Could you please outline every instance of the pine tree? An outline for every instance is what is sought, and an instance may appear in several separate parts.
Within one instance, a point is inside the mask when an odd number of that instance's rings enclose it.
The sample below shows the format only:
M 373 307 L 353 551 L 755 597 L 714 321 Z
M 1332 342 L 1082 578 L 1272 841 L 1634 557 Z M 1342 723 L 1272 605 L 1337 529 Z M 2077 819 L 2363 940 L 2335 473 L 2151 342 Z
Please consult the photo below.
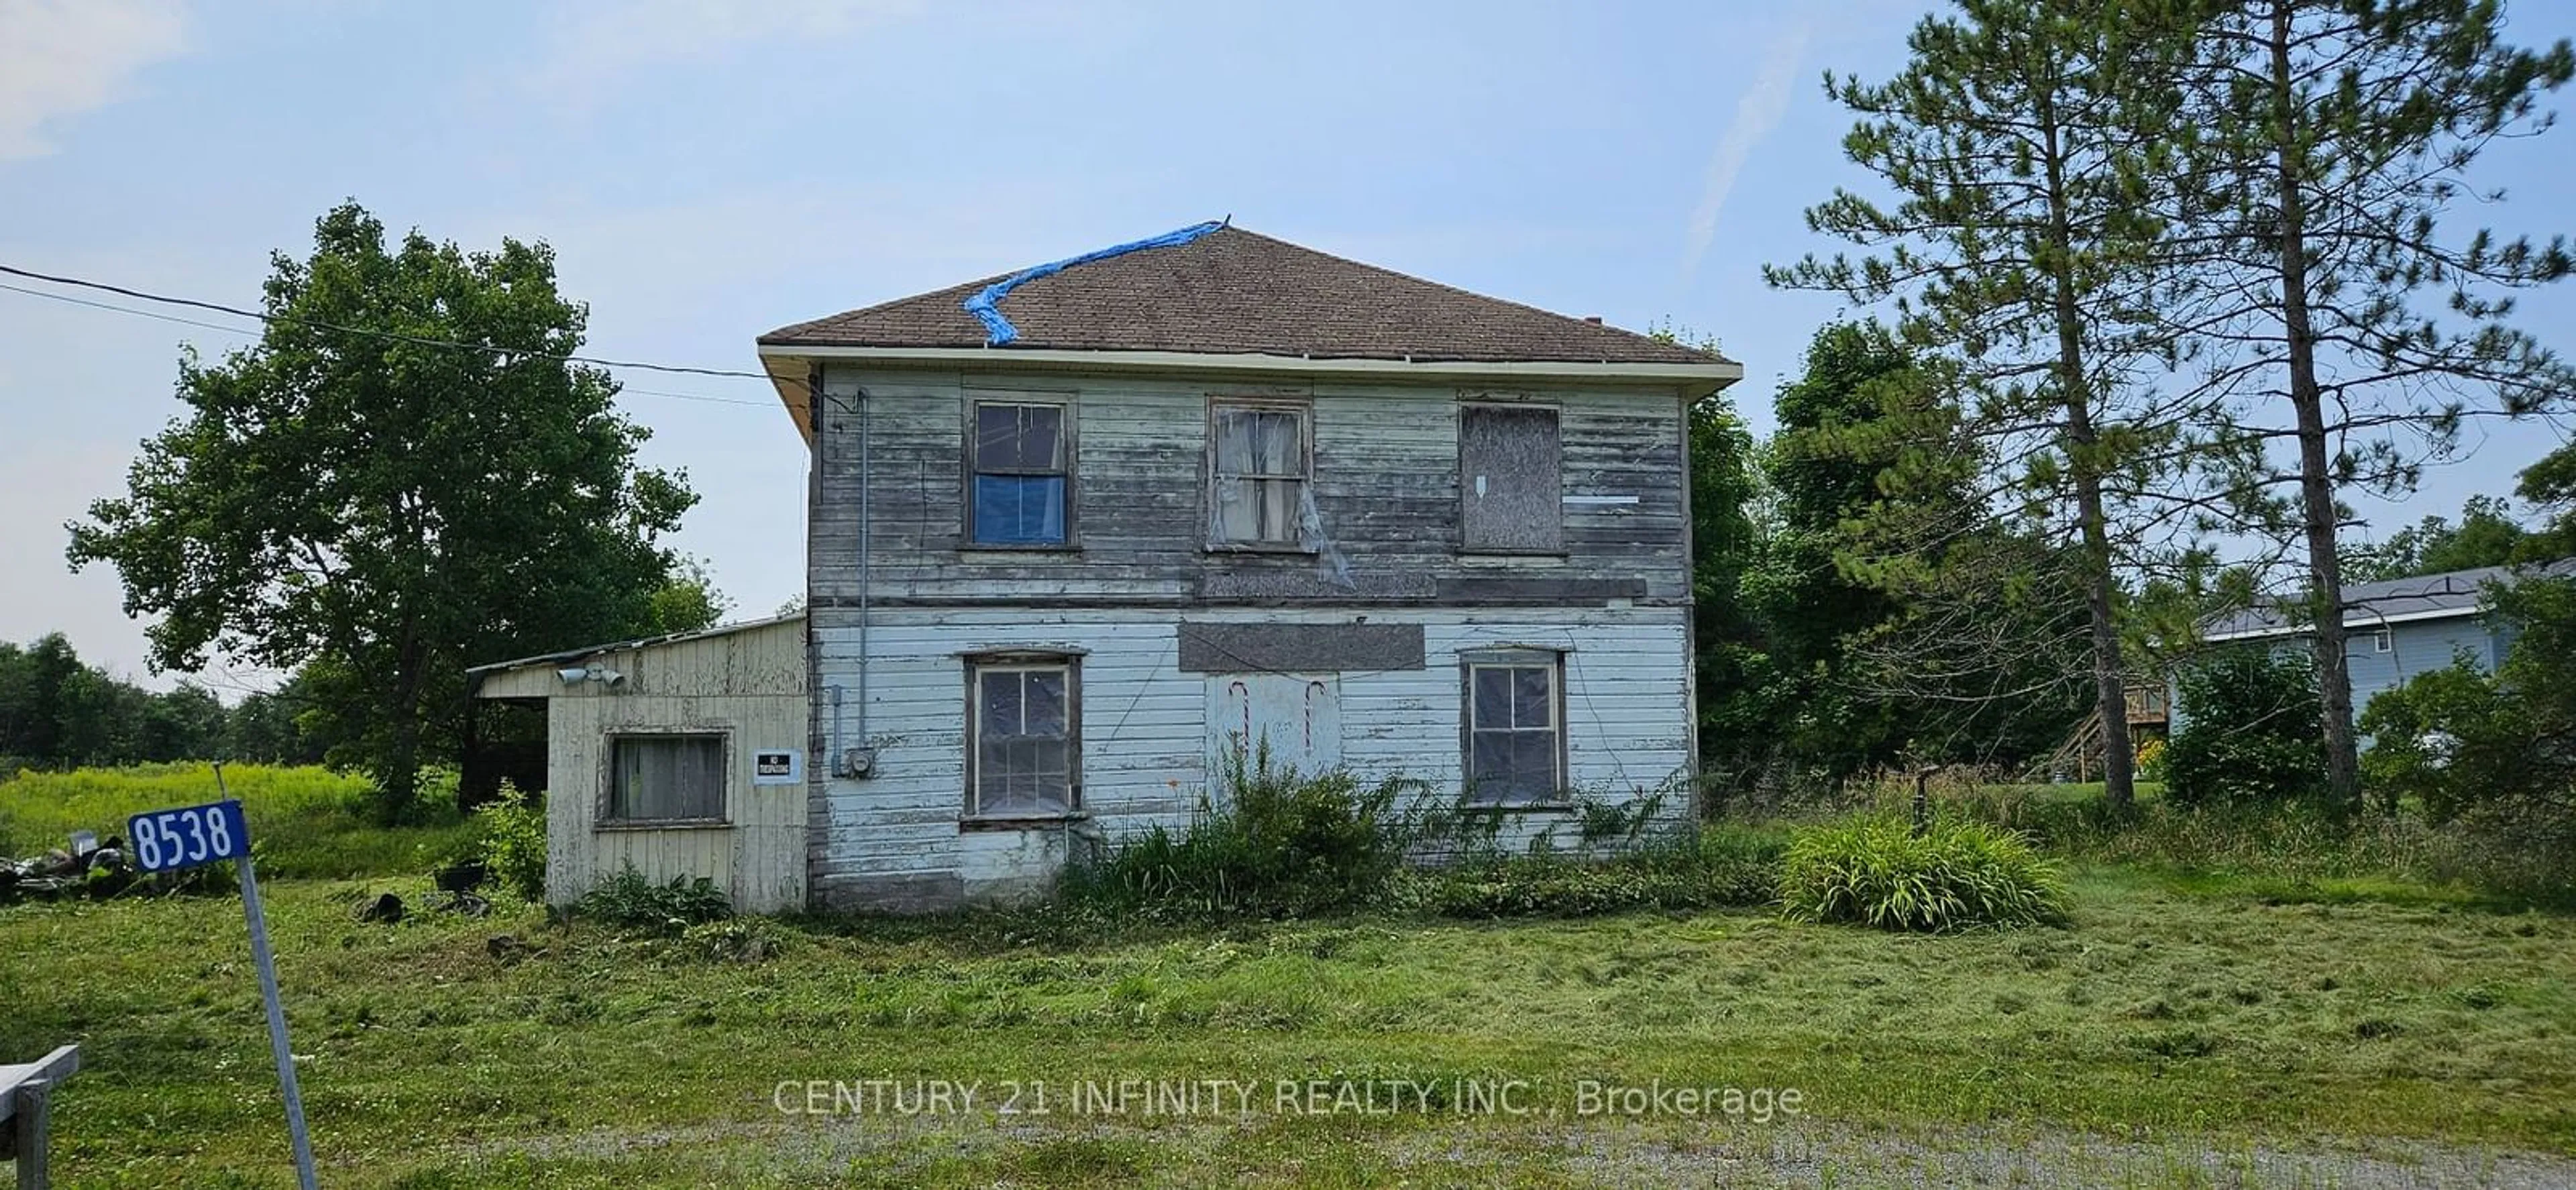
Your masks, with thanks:
M 2078 551 L 2096 710 L 2103 722 L 2109 799 L 2124 805 L 2134 796 L 2118 606 L 2129 508 L 2193 445 L 2194 407 L 2148 401 L 2139 374 L 2171 360 L 2173 336 L 2150 331 L 2164 241 L 2158 190 L 2170 178 L 2167 137 L 2175 99 L 2170 83 L 2191 47 L 2185 14 L 2151 2 L 2117 7 L 2071 0 L 1965 0 L 1957 17 L 1928 17 L 1913 31 L 1909 66 L 1885 85 L 1828 77 L 1828 94 L 1864 118 L 1845 139 L 1847 154 L 1897 192 L 1893 207 L 1842 190 L 1807 214 L 1810 227 L 1884 253 L 1861 260 L 1809 258 L 1768 272 L 1773 284 L 1839 291 L 1860 302 L 1896 301 L 1907 340 L 1947 355 L 1966 390 L 1948 457 L 1980 459 L 2000 476 L 1986 494 L 2000 515 L 2023 515 L 2067 529 Z M 1985 566 L 1994 555 L 1969 550 Z
M 2509 325 L 2510 290 L 2565 277 L 2571 263 L 2562 241 L 2501 240 L 2483 229 L 2459 240 L 2441 234 L 2451 205 L 2472 195 L 2464 176 L 2479 152 L 2500 137 L 2538 133 L 2551 122 L 2534 111 L 2537 94 L 2567 81 L 2573 60 L 2566 41 L 2541 54 L 2504 45 L 2496 0 L 2236 0 L 2208 5 L 2182 93 L 2186 107 L 2169 126 L 2180 166 L 2172 242 L 2196 300 L 2161 304 L 2191 313 L 2167 323 L 2175 334 L 2207 344 L 2200 396 L 2230 399 L 2247 440 L 2289 440 L 2296 446 L 2295 497 L 2280 525 L 2303 545 L 2330 795 L 2343 807 L 2360 804 L 2337 544 L 2345 489 L 2398 493 L 2411 488 L 2426 452 L 2444 451 L 2473 399 L 2518 416 L 2576 391 L 2576 377 L 2549 351 Z M 2251 496 L 2277 481 L 2259 461 L 2243 477 Z

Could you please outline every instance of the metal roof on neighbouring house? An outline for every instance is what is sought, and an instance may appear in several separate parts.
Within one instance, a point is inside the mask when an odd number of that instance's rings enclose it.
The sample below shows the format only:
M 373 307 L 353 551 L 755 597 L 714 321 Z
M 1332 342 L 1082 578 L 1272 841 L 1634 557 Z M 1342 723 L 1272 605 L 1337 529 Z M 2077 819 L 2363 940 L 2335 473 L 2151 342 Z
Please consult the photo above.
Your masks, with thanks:
M 2514 581 L 2524 577 L 2576 575 L 2576 558 L 2549 563 L 2517 567 L 2485 567 L 2402 579 L 2344 585 L 2345 628 L 2370 629 L 2386 624 L 2477 615 L 2487 584 Z M 2308 630 L 2305 615 L 2293 600 L 2280 600 L 2268 606 L 2238 610 L 2204 623 L 2203 640 L 2214 642 L 2301 634 Z
M 759 338 L 761 348 L 916 348 L 1149 352 L 1390 361 L 1731 366 L 1722 356 L 1586 319 L 1560 315 L 1345 259 L 1228 225 L 1208 224 L 1015 274 L 989 278 L 781 328 Z M 969 309 L 978 295 L 1000 324 Z

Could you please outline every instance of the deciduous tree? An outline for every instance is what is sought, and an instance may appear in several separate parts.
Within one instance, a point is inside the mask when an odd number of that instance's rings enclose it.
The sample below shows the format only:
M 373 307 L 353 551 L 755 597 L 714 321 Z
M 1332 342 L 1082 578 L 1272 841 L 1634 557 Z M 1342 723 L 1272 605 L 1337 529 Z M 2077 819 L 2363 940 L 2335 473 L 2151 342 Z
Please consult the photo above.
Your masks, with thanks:
M 414 232 L 391 244 L 379 220 L 352 203 L 322 216 L 308 257 L 275 254 L 263 306 L 270 319 L 259 343 L 211 363 L 183 357 L 176 393 L 189 411 L 143 445 L 123 495 L 98 501 L 72 529 L 72 564 L 109 563 L 121 574 L 129 614 L 158 617 L 148 630 L 154 666 L 193 671 L 217 651 L 275 669 L 298 669 L 341 731 L 332 759 L 364 768 L 375 779 L 386 817 L 409 809 L 418 765 L 449 752 L 463 718 L 467 664 L 652 632 L 652 596 L 671 580 L 675 558 L 660 542 L 695 499 L 681 475 L 636 467 L 635 452 L 648 432 L 614 410 L 616 385 L 604 371 L 566 361 L 583 343 L 587 310 L 557 292 L 553 254 L 544 244 L 505 239 L 496 250 L 469 252 Z

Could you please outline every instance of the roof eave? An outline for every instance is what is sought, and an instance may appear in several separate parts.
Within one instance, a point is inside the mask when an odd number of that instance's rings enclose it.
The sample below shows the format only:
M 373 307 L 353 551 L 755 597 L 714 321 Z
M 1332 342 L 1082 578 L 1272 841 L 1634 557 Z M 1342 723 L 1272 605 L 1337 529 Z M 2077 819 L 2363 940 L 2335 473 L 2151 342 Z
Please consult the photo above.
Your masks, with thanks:
M 2355 629 L 2375 630 L 2383 625 L 2478 616 L 2484 611 L 2478 604 L 2378 616 L 2356 617 L 2348 615 L 2344 625 L 2347 631 Z M 2281 638 L 2307 635 L 2314 630 L 2310 624 L 2283 624 L 2208 634 L 2201 637 L 2203 643 L 2213 644 L 2272 638 Z
M 485 675 L 585 658 L 605 653 L 661 646 L 767 628 L 803 619 L 806 613 L 800 610 L 757 619 L 714 625 L 703 629 L 611 642 L 468 667 L 463 673 L 478 681 Z
M 1271 354 L 1021 348 L 855 346 L 763 341 L 757 348 L 762 359 L 849 360 L 889 366 L 1027 368 L 1048 370 L 1203 371 L 1243 373 L 1389 376 L 1434 379 L 1496 376 L 1702 386 L 1695 396 L 1717 391 L 1743 378 L 1742 364 L 1721 358 L 1704 362 L 1512 361 L 1440 360 L 1291 356 Z

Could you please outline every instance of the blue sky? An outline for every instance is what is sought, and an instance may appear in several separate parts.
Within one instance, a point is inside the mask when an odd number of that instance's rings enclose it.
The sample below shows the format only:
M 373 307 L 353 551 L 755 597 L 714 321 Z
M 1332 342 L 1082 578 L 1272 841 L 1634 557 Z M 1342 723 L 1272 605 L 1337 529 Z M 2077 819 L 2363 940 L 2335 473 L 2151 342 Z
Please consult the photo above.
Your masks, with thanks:
M 1677 3 L 1054 4 L 679 0 L 590 5 L 323 3 L 318 0 L 0 0 L 0 262 L 235 304 L 255 304 L 270 250 L 305 251 L 315 216 L 352 197 L 392 224 L 478 247 L 509 235 L 555 244 L 566 292 L 592 305 L 592 350 L 606 356 L 751 369 L 753 337 L 766 329 L 1213 218 L 1485 293 L 1639 329 L 1667 320 L 1717 337 L 1748 369 L 1734 396 L 1758 427 L 1768 428 L 1770 395 L 1834 300 L 1765 289 L 1758 268 L 1816 247 L 1799 214 L 1838 184 L 1864 184 L 1836 143 L 1849 120 L 1821 96 L 1822 70 L 1891 74 L 1922 5 L 1908 0 L 1799 4 Z M 182 341 L 216 354 L 248 338 L 0 293 L 0 640 L 63 629 L 89 659 L 143 677 L 141 628 L 124 617 L 111 571 L 66 572 L 61 523 L 120 486 L 135 443 L 176 414 L 173 360 Z M 801 589 L 804 454 L 788 419 L 759 382 L 630 374 L 625 409 L 657 432 L 646 461 L 686 468 L 704 500 L 679 538 L 748 614 L 763 614 Z M 2554 428 L 2487 427 L 2470 462 L 2437 470 L 2406 509 L 2366 508 L 2384 527 L 2510 487 L 2513 471 L 2560 441 Z M 2564 132 L 2493 154 L 2479 179 L 2511 190 L 2504 226 L 2576 210 Z M 2576 7 L 2523 2 L 2513 32 L 2524 43 L 2576 34 Z M 2576 294 L 2530 301 L 2526 326 L 2576 349 Z

